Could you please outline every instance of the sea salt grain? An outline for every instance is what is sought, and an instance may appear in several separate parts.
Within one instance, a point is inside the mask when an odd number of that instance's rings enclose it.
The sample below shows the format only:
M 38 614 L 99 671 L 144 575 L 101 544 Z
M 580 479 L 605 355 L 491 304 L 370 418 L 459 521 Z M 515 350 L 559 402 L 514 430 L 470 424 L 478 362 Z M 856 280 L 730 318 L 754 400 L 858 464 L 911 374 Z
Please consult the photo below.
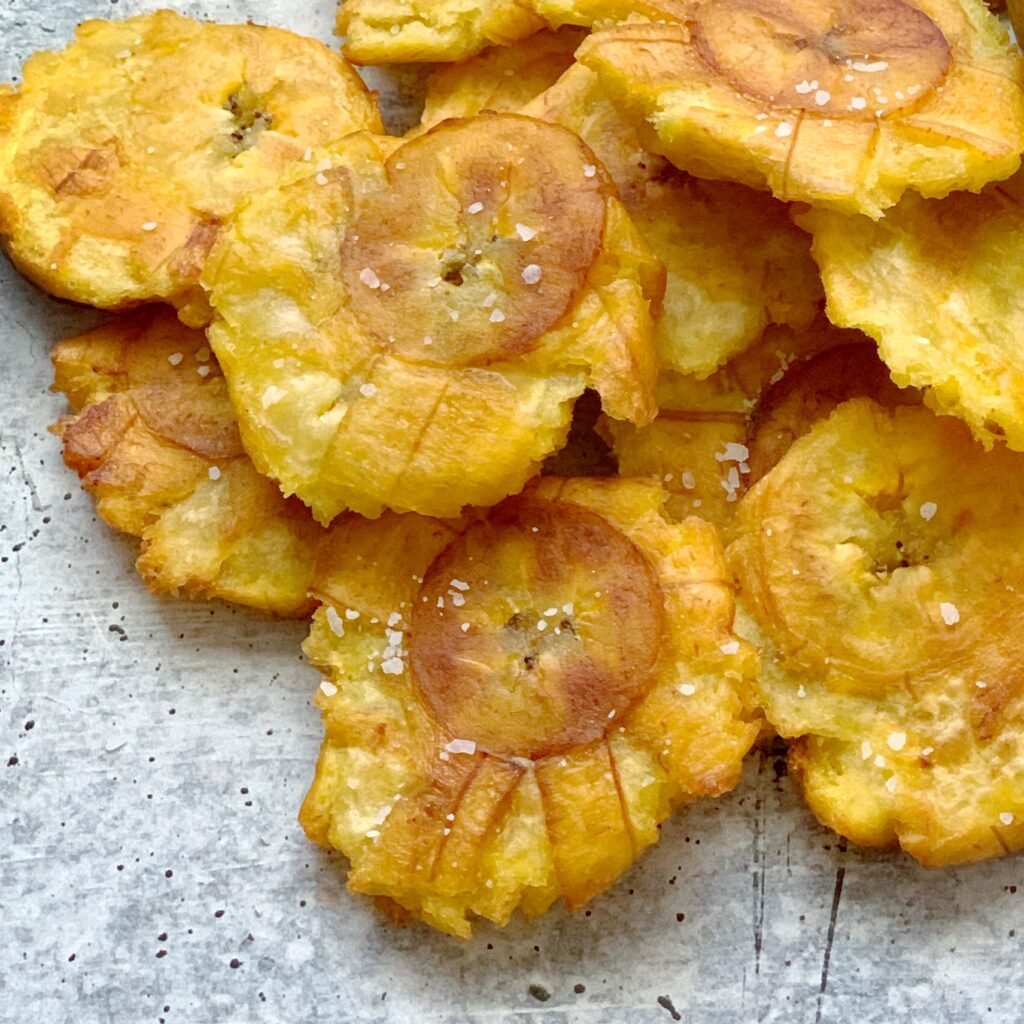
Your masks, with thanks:
M 920 517 L 926 521 L 930 521 L 934 517 L 937 512 L 937 504 L 929 501 L 921 504 L 919 511 Z
M 325 615 L 328 625 L 334 635 L 340 637 L 344 635 L 344 624 L 336 609 L 332 606 L 328 606 Z
M 444 750 L 449 753 L 473 755 L 476 751 L 477 747 L 475 741 L 464 739 L 453 739 L 446 744 Z
M 522 274 L 522 279 L 526 284 L 531 285 L 537 284 L 541 280 L 542 270 L 540 266 L 536 264 L 530 264 L 523 269 Z
M 940 613 L 944 622 L 948 626 L 952 626 L 956 624 L 960 621 L 960 614 L 956 605 L 948 602 L 942 602 L 940 605 Z

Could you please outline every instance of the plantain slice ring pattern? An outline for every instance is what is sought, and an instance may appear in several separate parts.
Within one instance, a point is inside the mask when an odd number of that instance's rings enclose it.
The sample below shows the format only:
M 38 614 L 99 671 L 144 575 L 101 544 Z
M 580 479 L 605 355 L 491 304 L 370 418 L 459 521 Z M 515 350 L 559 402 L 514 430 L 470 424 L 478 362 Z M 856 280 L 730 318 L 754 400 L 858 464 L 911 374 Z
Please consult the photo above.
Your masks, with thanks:
M 372 518 L 386 507 L 443 517 L 456 515 L 468 504 L 489 505 L 522 488 L 544 457 L 564 443 L 575 399 L 590 385 L 611 416 L 645 423 L 652 418 L 656 360 L 649 306 L 660 299 L 664 272 L 630 223 L 607 176 L 585 144 L 564 129 L 515 115 L 493 115 L 442 124 L 410 142 L 356 136 L 315 174 L 259 196 L 240 212 L 210 260 L 204 279 L 217 315 L 208 335 L 228 379 L 246 447 L 259 468 L 310 505 L 324 523 L 348 507 Z
M 392 910 L 466 937 L 476 916 L 504 925 L 517 907 L 529 916 L 541 915 L 559 896 L 574 910 L 610 885 L 658 835 L 658 827 L 675 806 L 732 789 L 760 725 L 747 700 L 756 658 L 732 633 L 733 596 L 715 530 L 697 518 L 673 525 L 663 514 L 664 492 L 649 482 L 548 479 L 493 508 L 452 522 L 389 514 L 372 523 L 353 517 L 334 525 L 318 560 L 314 589 L 322 601 L 305 652 L 327 677 L 317 696 L 327 730 L 314 781 L 299 818 L 311 839 L 341 851 L 351 860 L 350 889 L 384 899 Z
M 691 0 L 681 0 L 686 13 L 676 24 L 626 24 L 592 35 L 581 45 L 577 58 L 598 73 L 614 100 L 647 121 L 658 149 L 681 168 L 705 177 L 728 179 L 771 191 L 779 198 L 877 218 L 909 189 L 933 198 L 960 189 L 976 190 L 1017 171 L 1024 142 L 1024 62 L 997 18 L 973 0 Z
M 993 857 L 1024 846 L 1024 753 L 1021 724 L 1024 708 L 1019 637 L 1024 616 L 1024 563 L 1017 534 L 1024 500 L 1023 457 L 1003 447 L 985 452 L 962 423 L 917 405 L 885 409 L 867 398 L 847 402 L 801 437 L 740 503 L 740 536 L 729 552 L 739 577 L 744 620 L 740 632 L 763 645 L 758 701 L 779 733 L 794 740 L 789 760 L 812 808 L 824 822 L 861 845 L 899 846 L 929 867 Z
M 26 63 L 20 89 L 0 98 L 0 234 L 7 252 L 22 272 L 56 296 L 116 311 L 159 299 L 181 307 L 185 318 L 200 324 L 209 316 L 197 280 L 220 225 L 243 197 L 277 182 L 284 172 L 314 150 L 359 130 L 382 131 L 377 104 L 351 66 L 321 43 L 281 29 L 258 26 L 200 23 L 166 10 L 117 22 L 89 21 L 80 26 L 75 40 L 62 52 L 37 54 Z

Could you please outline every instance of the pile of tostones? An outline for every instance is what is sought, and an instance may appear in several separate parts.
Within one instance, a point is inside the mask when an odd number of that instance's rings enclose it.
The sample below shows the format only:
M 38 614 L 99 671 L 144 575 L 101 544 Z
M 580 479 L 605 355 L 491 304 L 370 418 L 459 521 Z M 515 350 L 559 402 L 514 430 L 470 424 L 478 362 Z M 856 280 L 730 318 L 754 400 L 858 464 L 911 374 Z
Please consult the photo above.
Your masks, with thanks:
M 67 49 L 30 58 L 19 86 L 0 90 L 0 239 L 13 264 L 50 294 L 121 315 L 54 348 L 55 385 L 72 407 L 53 429 L 104 521 L 139 540 L 138 572 L 154 592 L 230 601 L 312 623 L 304 654 L 324 675 L 316 696 L 326 734 L 300 820 L 310 839 L 347 857 L 351 890 L 373 896 L 388 915 L 468 937 L 475 922 L 579 907 L 615 883 L 681 806 L 731 791 L 758 739 L 778 735 L 788 744 L 790 770 L 820 821 L 857 844 L 901 848 L 928 867 L 963 863 L 1024 848 L 1024 638 L 1024 362 L 1016 357 L 1024 322 L 1024 60 L 1001 19 L 976 0 L 567 0 L 345 0 L 338 19 L 345 55 L 279 28 L 199 23 L 171 12 L 83 24 Z M 403 137 L 386 134 L 377 103 L 352 65 L 431 62 L 420 123 Z

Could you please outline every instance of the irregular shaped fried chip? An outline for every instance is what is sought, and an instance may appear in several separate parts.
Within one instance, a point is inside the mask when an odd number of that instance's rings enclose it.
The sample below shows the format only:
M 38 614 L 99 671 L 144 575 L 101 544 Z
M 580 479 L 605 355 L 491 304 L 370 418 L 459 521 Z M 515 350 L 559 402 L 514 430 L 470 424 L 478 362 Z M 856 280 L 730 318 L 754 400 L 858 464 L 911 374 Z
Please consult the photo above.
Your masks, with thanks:
M 618 0 L 487 0 L 472 5 L 464 0 L 343 0 L 338 12 L 337 33 L 346 37 L 344 48 L 345 55 L 357 64 L 379 64 L 464 61 L 490 46 L 508 47 L 546 27 L 557 29 L 563 26 L 589 27 L 638 19 L 662 20 L 678 14 L 676 0 L 647 0 L 627 5 Z
M 760 694 L 767 716 L 783 736 L 797 739 L 789 759 L 813 810 L 827 824 L 860 844 L 900 847 L 929 867 L 999 856 L 1024 845 L 1024 714 L 1020 624 L 1024 624 L 1024 561 L 1018 530 L 1024 503 L 1024 458 L 1001 447 L 985 453 L 960 422 L 919 407 L 883 408 L 867 399 L 847 402 L 793 445 L 777 465 L 747 494 L 740 506 L 741 537 L 729 550 L 751 621 L 741 629 L 764 644 Z
M 474 4 L 462 0 L 343 0 L 338 11 L 337 32 L 345 37 L 344 54 L 357 64 L 436 62 L 462 61 L 490 45 L 507 46 L 540 30 L 545 24 L 524 0 L 483 0 Z
M 943 196 L 956 189 L 976 189 L 1015 173 L 1024 144 L 1024 63 L 998 20 L 974 0 L 681 0 L 687 14 L 680 24 L 624 25 L 589 37 L 580 47 L 578 59 L 598 73 L 613 99 L 649 123 L 658 148 L 680 167 L 704 177 L 728 179 L 773 192 L 779 198 L 878 217 L 909 188 L 927 196 Z
M 781 379 L 773 383 L 763 392 L 748 421 L 747 436 L 749 475 L 745 481 L 748 486 L 755 483 L 777 463 L 797 439 L 807 433 L 813 425 L 830 414 L 838 406 L 855 397 L 868 397 L 883 406 L 912 405 L 921 404 L 921 392 L 914 388 L 900 388 L 892 380 L 887 367 L 880 359 L 875 345 L 861 335 L 856 341 L 846 341 L 789 366 Z M 835 340 L 839 341 L 841 332 L 835 332 Z
M 590 151 L 570 132 L 525 117 L 493 114 L 444 124 L 405 144 L 366 137 L 338 152 L 337 166 L 251 201 L 226 234 L 204 276 L 218 317 L 209 334 L 230 384 L 245 443 L 259 468 L 308 503 L 323 523 L 348 507 L 373 518 L 386 507 L 445 517 L 455 515 L 467 504 L 490 505 L 522 487 L 545 456 L 565 443 L 573 402 L 588 385 L 599 391 L 607 414 L 641 423 L 653 419 L 656 364 L 648 302 L 659 299 L 663 270 L 640 239 Z
M 554 84 L 573 63 L 573 54 L 583 37 L 582 30 L 567 27 L 557 32 L 539 31 L 515 47 L 491 47 L 469 60 L 460 63 L 442 66 L 428 77 L 425 87 L 425 99 L 421 125 L 427 129 L 447 119 L 471 117 L 485 110 L 497 112 L 515 112 Z
M 661 511 L 665 493 L 649 482 L 548 479 L 487 512 L 475 513 L 458 522 L 389 515 L 371 523 L 351 517 L 333 527 L 318 564 L 315 591 L 324 600 L 304 650 L 327 677 L 317 695 L 327 734 L 300 820 L 312 840 L 339 850 L 351 860 L 350 889 L 386 899 L 442 931 L 468 937 L 474 916 L 505 924 L 518 906 L 529 917 L 544 913 L 559 896 L 572 911 L 605 889 L 658 837 L 658 826 L 676 806 L 732 789 L 760 725 L 747 699 L 753 651 L 731 635 L 732 593 L 715 530 L 697 518 L 672 525 Z
M 283 498 L 275 484 L 259 475 L 244 452 L 223 378 L 202 333 L 185 328 L 169 310 L 155 308 L 59 343 L 54 350 L 55 388 L 66 394 L 76 414 L 54 425 L 64 444 L 64 459 L 94 496 L 99 514 L 112 527 L 143 539 L 137 569 L 153 592 L 221 598 L 286 616 L 305 617 L 317 604 L 308 595 L 316 548 L 322 532 L 300 502 Z
M 735 184 L 700 181 L 678 172 L 643 147 L 636 132 L 604 94 L 596 75 L 577 63 L 524 107 L 521 113 L 559 124 L 583 138 L 610 174 L 633 221 L 667 271 L 666 292 L 657 329 L 657 344 L 664 366 L 682 373 L 708 374 L 754 342 L 771 322 L 807 329 L 821 306 L 822 290 L 806 234 L 793 226 L 784 206 L 768 196 Z M 534 67 L 535 51 L 528 45 L 520 59 L 519 50 L 489 50 L 468 64 L 445 68 L 428 88 L 424 124 L 449 112 L 477 113 L 490 104 L 505 108 L 537 82 L 529 70 Z M 542 32 L 533 38 L 550 49 L 559 39 Z
M 884 395 L 878 379 L 886 376 L 869 339 L 857 332 L 838 330 L 821 317 L 806 332 L 772 327 L 755 344 L 707 378 L 663 372 L 658 387 L 659 415 L 653 423 L 640 429 L 602 418 L 597 430 L 611 444 L 623 476 L 653 477 L 671 494 L 666 508 L 677 518 L 696 514 L 715 524 L 728 540 L 735 527 L 736 504 L 750 482 L 754 465 L 762 466 L 785 450 L 785 431 L 791 432 L 790 442 L 840 401 L 839 390 L 845 384 L 853 394 Z M 831 381 L 831 356 L 824 367 L 818 362 L 837 347 L 841 351 L 855 350 L 842 383 Z
M 271 185 L 310 151 L 360 129 L 382 131 L 377 105 L 353 69 L 321 43 L 277 28 L 199 23 L 166 10 L 117 22 L 89 21 L 80 26 L 75 41 L 61 52 L 36 54 L 25 64 L 23 85 L 0 118 L 7 130 L 0 134 L 0 237 L 18 269 L 54 295 L 108 309 L 124 309 L 154 299 L 182 306 L 185 318 L 200 324 L 208 313 L 196 280 L 221 224 L 242 198 Z
M 799 216 L 800 222 L 814 232 L 814 253 L 825 281 L 830 316 L 838 323 L 858 327 L 874 337 L 897 382 L 925 388 L 926 401 L 939 413 L 951 413 L 965 420 L 983 444 L 1003 437 L 1012 449 L 1024 450 L 1024 376 L 1019 357 L 1024 315 L 1018 299 L 1024 286 L 1024 173 L 987 189 L 979 195 L 959 194 L 934 203 L 909 196 L 878 223 L 813 210 Z

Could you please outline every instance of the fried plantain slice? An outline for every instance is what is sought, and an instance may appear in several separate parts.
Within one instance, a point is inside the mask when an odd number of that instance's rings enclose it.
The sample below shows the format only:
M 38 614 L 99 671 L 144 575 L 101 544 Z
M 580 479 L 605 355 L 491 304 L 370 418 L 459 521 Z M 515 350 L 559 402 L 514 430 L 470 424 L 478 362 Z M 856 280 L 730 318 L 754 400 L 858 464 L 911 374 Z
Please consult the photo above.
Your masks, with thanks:
M 607 888 L 658 836 L 658 825 L 679 805 L 727 791 L 738 782 L 743 757 L 761 728 L 747 697 L 756 658 L 732 633 L 733 595 L 716 532 L 699 518 L 673 525 L 663 514 L 664 492 L 647 481 L 545 479 L 494 508 L 448 522 L 388 514 L 373 522 L 347 516 L 332 527 L 317 566 L 315 591 L 323 602 L 304 650 L 327 677 L 317 696 L 326 732 L 313 783 L 299 817 L 310 838 L 349 857 L 351 890 L 387 899 L 434 927 L 465 938 L 477 916 L 505 925 L 516 908 L 536 917 L 560 897 L 573 911 Z
M 770 191 L 778 197 L 877 218 L 909 189 L 933 197 L 1003 179 L 1017 171 L 1024 142 L 1024 63 L 998 19 L 973 0 L 681 0 L 687 12 L 680 24 L 623 25 L 591 36 L 579 47 L 578 59 L 598 73 L 613 99 L 648 123 L 656 147 L 681 168 L 704 177 L 727 179 Z
M 830 316 L 838 323 L 858 327 L 874 337 L 897 382 L 925 388 L 926 401 L 939 413 L 951 413 L 965 420 L 984 445 L 1002 437 L 1011 448 L 1024 450 L 1024 377 L 1019 358 L 1019 338 L 1024 330 L 1024 317 L 1017 299 L 1024 284 L 1024 249 L 1019 240 L 1024 223 L 1024 174 L 988 188 L 979 195 L 958 194 L 936 202 L 909 196 L 878 223 L 811 210 L 798 217 L 814 234 L 814 253 L 825 281 Z
M 831 414 L 836 407 L 855 397 L 868 397 L 884 407 L 921 404 L 921 392 L 914 388 L 900 388 L 894 383 L 886 366 L 879 358 L 876 346 L 868 339 L 853 332 L 834 332 L 834 341 L 839 343 L 788 367 L 784 375 L 763 392 L 748 421 L 746 442 L 749 453 L 749 474 L 744 482 L 749 486 L 757 482 L 774 466 L 797 439 L 807 433 L 815 423 Z M 842 341 L 842 333 L 858 340 Z
M 462 0 L 343 0 L 338 9 L 337 33 L 345 37 L 344 54 L 357 64 L 437 62 L 463 61 L 491 45 L 508 46 L 531 35 L 545 26 L 525 0 L 485 0 L 472 4 Z
M 557 46 L 561 37 L 541 32 L 523 48 L 489 50 L 466 64 L 446 68 L 428 86 L 424 123 L 428 124 L 447 113 L 476 113 L 488 106 L 509 107 L 531 87 L 538 91 L 520 112 L 566 127 L 585 140 L 610 174 L 633 221 L 667 271 L 666 291 L 657 329 L 657 344 L 664 367 L 683 373 L 707 374 L 757 340 L 771 322 L 808 328 L 820 308 L 823 295 L 806 234 L 793 225 L 784 206 L 763 193 L 728 183 L 706 182 L 681 174 L 644 148 L 636 131 L 604 94 L 596 75 L 577 63 L 568 69 L 554 85 L 540 91 L 541 81 L 533 72 L 537 52 Z
M 37 54 L 26 63 L 20 88 L 0 119 L 0 238 L 18 269 L 54 295 L 116 311 L 161 299 L 183 308 L 185 318 L 200 324 L 208 313 L 196 281 L 222 221 L 245 196 L 274 184 L 309 152 L 357 130 L 382 130 L 376 103 L 353 69 L 321 43 L 278 28 L 200 23 L 166 10 L 117 22 L 90 20 L 79 27 L 75 40 L 63 51 Z
M 696 514 L 715 524 L 727 540 L 734 533 L 737 502 L 746 490 L 817 419 L 827 415 L 841 400 L 861 394 L 889 403 L 920 400 L 914 391 L 905 393 L 894 387 L 870 340 L 860 332 L 836 329 L 822 315 L 806 332 L 771 327 L 756 343 L 706 379 L 666 372 L 661 375 L 658 391 L 659 415 L 652 424 L 638 429 L 602 418 L 597 429 L 613 449 L 622 475 L 658 479 L 670 495 L 666 508 L 677 518 Z
M 300 501 L 284 499 L 274 483 L 259 475 L 244 452 L 223 378 L 202 333 L 185 328 L 169 309 L 153 308 L 58 343 L 54 350 L 55 389 L 65 393 L 75 413 L 53 427 L 62 438 L 65 463 L 79 474 L 101 517 L 114 528 L 143 539 L 137 569 L 153 592 L 220 598 L 286 616 L 305 617 L 317 604 L 308 595 L 316 547 L 322 533 Z
M 619 0 L 490 0 L 470 5 L 466 0 L 345 0 L 338 9 L 337 34 L 347 37 L 343 48 L 347 57 L 358 64 L 379 64 L 464 61 L 490 46 L 508 47 L 547 28 L 558 29 L 564 26 L 589 27 L 614 24 L 627 20 L 661 20 L 677 16 L 677 0 L 650 0 L 626 5 Z
M 513 114 L 486 114 L 470 120 L 449 122 L 405 143 L 364 137 L 338 153 L 336 166 L 255 199 L 241 212 L 211 260 L 205 278 L 218 317 L 209 334 L 229 382 L 246 446 L 259 468 L 306 501 L 323 523 L 347 507 L 373 518 L 386 507 L 442 517 L 456 515 L 467 504 L 490 505 L 522 487 L 544 457 L 564 443 L 574 401 L 588 385 L 599 392 L 608 415 L 643 423 L 653 418 L 656 363 L 648 303 L 659 300 L 664 274 L 615 197 L 613 186 L 586 146 L 564 129 Z
M 1004 447 L 985 452 L 962 423 L 919 406 L 886 409 L 864 398 L 844 404 L 800 439 L 742 500 L 739 512 L 741 532 L 730 552 L 749 619 L 740 630 L 763 645 L 760 696 L 768 718 L 783 736 L 797 740 L 789 757 L 813 811 L 827 824 L 860 844 L 900 847 L 924 864 L 933 867 L 999 855 L 1024 845 L 1024 713 L 1019 626 L 1024 622 L 1024 562 L 1017 529 L 1024 503 L 1024 460 Z
M 421 126 L 428 129 L 447 119 L 471 117 L 485 110 L 497 112 L 515 112 L 557 82 L 560 76 L 572 65 L 574 52 L 585 34 L 579 29 L 567 27 L 557 31 L 540 30 L 514 47 L 490 47 L 469 60 L 440 67 L 427 78 Z

